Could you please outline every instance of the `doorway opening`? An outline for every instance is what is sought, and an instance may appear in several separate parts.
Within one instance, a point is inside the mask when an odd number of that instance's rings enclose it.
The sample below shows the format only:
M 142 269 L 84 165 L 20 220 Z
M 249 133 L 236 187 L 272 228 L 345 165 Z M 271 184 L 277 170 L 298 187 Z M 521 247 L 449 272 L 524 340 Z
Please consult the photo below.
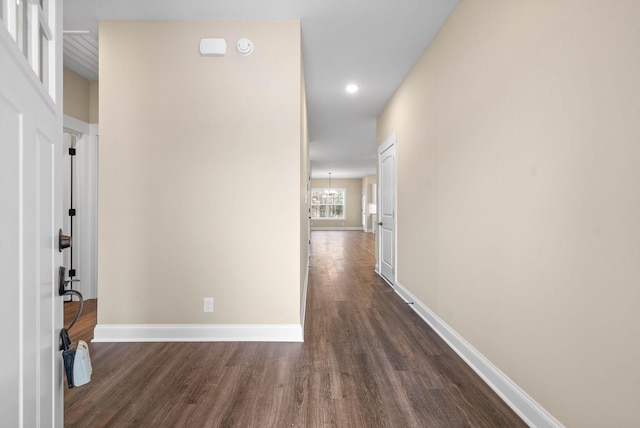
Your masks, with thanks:
M 97 125 L 91 125 L 69 117 L 64 117 L 63 144 L 63 196 L 63 229 L 69 233 L 72 238 L 72 243 L 70 251 L 65 251 L 63 257 L 63 265 L 66 269 L 71 288 L 80 292 L 86 300 L 97 298 L 97 214 L 98 172 L 98 144 Z

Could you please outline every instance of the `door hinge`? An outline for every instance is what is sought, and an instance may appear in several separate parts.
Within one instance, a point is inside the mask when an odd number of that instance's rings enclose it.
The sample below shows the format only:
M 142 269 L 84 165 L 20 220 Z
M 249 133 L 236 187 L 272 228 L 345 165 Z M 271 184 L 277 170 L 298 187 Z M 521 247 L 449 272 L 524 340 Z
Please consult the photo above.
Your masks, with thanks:
M 76 209 L 71 208 L 68 213 L 70 217 L 72 217 L 76 215 Z
M 70 147 L 69 150 L 69 155 L 71 156 L 75 156 L 76 154 L 76 149 L 72 147 Z

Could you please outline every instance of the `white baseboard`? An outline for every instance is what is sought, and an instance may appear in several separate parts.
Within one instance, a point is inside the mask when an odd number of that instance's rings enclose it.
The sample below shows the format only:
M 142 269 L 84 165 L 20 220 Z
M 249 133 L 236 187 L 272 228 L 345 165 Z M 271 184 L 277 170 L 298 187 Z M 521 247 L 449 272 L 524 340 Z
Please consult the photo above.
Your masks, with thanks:
M 313 231 L 321 231 L 325 230 L 326 231 L 362 231 L 362 227 L 342 227 L 338 226 L 332 227 L 330 226 L 326 227 L 322 227 L 312 226 L 311 229 Z
M 564 426 L 552 416 L 541 406 L 464 339 L 454 330 L 418 299 L 407 289 L 396 281 L 395 288 L 396 293 L 402 297 L 422 319 L 436 331 L 439 335 L 502 399 L 514 411 L 531 427 L 546 428 L 560 428 Z
M 307 290 L 308 286 L 309 272 L 309 260 L 308 258 L 307 262 L 305 278 L 303 288 L 301 304 L 301 322 L 302 330 L 304 333 L 304 329 L 306 314 Z
M 223 342 L 227 341 L 248 342 L 258 341 L 265 342 L 303 342 L 303 331 L 301 324 L 271 324 L 261 325 L 239 324 L 232 325 L 214 324 L 186 324 L 182 325 L 152 324 L 99 324 L 95 326 L 93 342 Z

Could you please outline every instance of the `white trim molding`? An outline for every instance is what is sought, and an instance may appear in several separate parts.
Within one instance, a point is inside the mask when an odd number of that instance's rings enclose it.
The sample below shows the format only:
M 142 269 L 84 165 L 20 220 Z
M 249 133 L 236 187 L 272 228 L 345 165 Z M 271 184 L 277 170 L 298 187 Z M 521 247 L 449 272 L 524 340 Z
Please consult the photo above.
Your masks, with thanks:
M 500 396 L 503 401 L 531 427 L 546 428 L 563 428 L 562 424 L 558 421 L 516 384 L 496 367 L 446 323 L 418 299 L 406 288 L 396 281 L 394 288 L 396 292 L 405 302 L 409 303 L 412 308 L 485 382 L 489 386 Z
M 310 270 L 309 261 L 309 257 L 307 260 L 306 273 L 302 292 L 301 309 L 301 324 L 304 335 L 304 330 L 306 314 L 307 291 L 308 286 L 309 274 L 309 268 Z
M 91 130 L 90 124 L 68 115 L 64 115 L 63 120 L 63 126 L 64 130 L 82 134 L 89 134 Z
M 244 324 L 130 324 L 99 324 L 95 326 L 93 342 L 303 342 L 303 330 L 301 324 L 266 324 L 262 325 Z
M 312 226 L 311 229 L 313 231 L 323 231 L 321 230 L 330 231 L 362 231 L 362 226 L 356 227 L 347 227 L 337 226 L 333 227 L 329 226 L 325 227 Z M 317 220 L 319 219 L 313 219 L 315 220 L 313 221 Z

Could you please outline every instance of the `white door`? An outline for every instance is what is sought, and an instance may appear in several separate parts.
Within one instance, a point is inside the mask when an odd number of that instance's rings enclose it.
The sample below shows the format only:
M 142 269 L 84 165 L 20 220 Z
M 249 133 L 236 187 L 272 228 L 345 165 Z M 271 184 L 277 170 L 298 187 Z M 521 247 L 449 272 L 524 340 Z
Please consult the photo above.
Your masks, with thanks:
M 396 218 L 395 214 L 396 204 L 396 176 L 395 145 L 396 139 L 394 134 L 381 145 L 379 149 L 379 186 L 380 190 L 379 211 L 378 215 L 379 221 L 379 258 L 380 272 L 383 277 L 393 285 L 395 285 L 395 263 L 396 243 L 395 238 Z
M 366 206 L 366 191 L 363 187 L 361 194 L 361 202 L 362 210 L 361 208 L 362 222 L 362 228 L 365 233 L 367 230 Z
M 0 353 L 1 388 L 0 393 L 0 425 L 10 427 L 46 427 L 63 425 L 63 397 L 62 360 L 59 352 L 58 337 L 62 322 L 62 298 L 58 296 L 54 279 L 62 259 L 57 248 L 58 229 L 61 224 L 61 205 L 62 195 L 61 178 L 58 168 L 62 159 L 61 144 L 62 131 L 61 58 L 61 31 L 55 24 L 61 21 L 61 1 L 0 0 L 0 136 L 0 261 L 2 284 L 2 297 L 0 305 L 0 324 L 2 328 L 3 349 Z

